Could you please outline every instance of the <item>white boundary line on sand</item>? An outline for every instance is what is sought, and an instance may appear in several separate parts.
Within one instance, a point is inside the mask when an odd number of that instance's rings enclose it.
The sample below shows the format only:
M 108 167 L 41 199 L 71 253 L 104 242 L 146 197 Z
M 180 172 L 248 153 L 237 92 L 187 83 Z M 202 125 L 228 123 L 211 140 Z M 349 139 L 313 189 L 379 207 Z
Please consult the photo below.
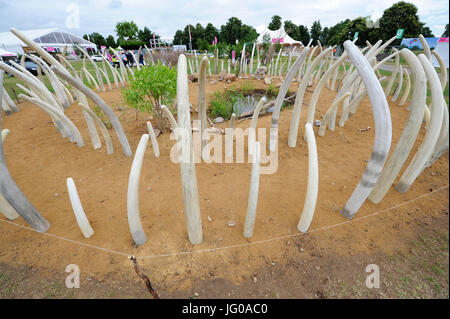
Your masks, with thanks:
M 158 255 L 136 256 L 137 259 L 143 259 L 167 257 L 186 255 L 197 253 L 214 252 L 221 250 L 244 247 L 259 244 L 300 236 L 325 230 L 341 226 L 350 223 L 366 219 L 408 204 L 420 199 L 434 194 L 448 188 L 450 184 L 442 187 L 429 193 L 424 194 L 412 199 L 393 206 L 361 217 L 356 218 L 332 225 L 326 226 L 311 230 L 305 233 L 297 233 L 263 240 L 221 247 L 209 248 L 204 249 L 181 252 L 167 253 Z M 99 250 L 113 254 L 129 257 L 133 255 L 128 253 L 92 245 L 77 241 L 71 239 L 48 233 L 40 233 L 29 227 L 25 226 L 0 218 L 0 221 L 24 229 L 46 236 L 72 243 L 82 246 Z

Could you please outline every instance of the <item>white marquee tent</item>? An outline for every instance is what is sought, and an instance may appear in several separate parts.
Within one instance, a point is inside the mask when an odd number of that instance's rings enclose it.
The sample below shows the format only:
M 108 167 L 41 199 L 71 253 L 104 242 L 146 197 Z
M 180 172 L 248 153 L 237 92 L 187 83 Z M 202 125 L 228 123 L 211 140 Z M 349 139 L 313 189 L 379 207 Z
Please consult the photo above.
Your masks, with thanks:
M 61 52 L 66 45 L 69 51 L 73 51 L 74 43 L 84 48 L 91 48 L 96 50 L 96 46 L 95 44 L 73 34 L 54 28 L 50 29 L 44 29 L 26 30 L 22 31 L 24 35 L 30 38 L 35 42 L 50 51 L 57 49 Z M 23 47 L 27 47 L 25 43 L 24 43 L 12 33 L 9 31 L 7 32 L 0 32 L 0 49 L 20 54 L 24 54 Z
M 280 29 L 273 31 L 269 29 L 265 26 L 260 26 L 255 28 L 256 30 L 259 34 L 257 41 L 257 43 L 262 43 L 265 35 L 268 34 L 273 44 L 274 43 L 279 42 L 279 43 L 287 45 L 299 45 L 303 46 L 303 43 L 301 41 L 297 41 L 291 38 L 285 31 L 283 25 Z

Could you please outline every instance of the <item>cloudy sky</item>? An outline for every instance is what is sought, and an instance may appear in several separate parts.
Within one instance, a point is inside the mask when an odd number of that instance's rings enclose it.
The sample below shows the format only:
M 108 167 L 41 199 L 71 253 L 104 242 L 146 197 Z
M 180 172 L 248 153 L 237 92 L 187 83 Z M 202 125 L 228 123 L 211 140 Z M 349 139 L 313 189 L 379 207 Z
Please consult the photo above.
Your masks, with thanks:
M 116 22 L 134 20 L 140 28 L 146 26 L 164 38 L 172 38 L 177 29 L 182 29 L 185 25 L 199 22 L 204 26 L 210 21 L 218 28 L 232 16 L 236 16 L 245 23 L 255 27 L 268 24 L 272 16 L 276 14 L 281 16 L 285 20 L 290 20 L 297 24 L 303 24 L 310 27 L 314 20 L 320 19 L 322 26 L 331 26 L 347 18 L 351 19 L 360 16 L 371 16 L 376 19 L 380 17 L 383 11 L 397 1 L 387 0 L 367 1 L 363 3 L 359 0 L 286 0 L 282 1 L 274 0 L 155 0 L 78 0 L 60 1 L 48 0 L 30 1 L 24 0 L 20 1 L 0 0 L 0 32 L 8 31 L 12 27 L 22 30 L 42 28 L 58 28 L 66 30 L 78 35 L 94 32 L 98 32 L 105 36 L 111 34 L 116 37 L 114 30 Z M 449 6 L 447 0 L 408 0 L 417 6 L 420 19 L 428 25 L 436 36 L 440 36 L 449 20 Z M 76 18 L 79 11 L 79 20 Z

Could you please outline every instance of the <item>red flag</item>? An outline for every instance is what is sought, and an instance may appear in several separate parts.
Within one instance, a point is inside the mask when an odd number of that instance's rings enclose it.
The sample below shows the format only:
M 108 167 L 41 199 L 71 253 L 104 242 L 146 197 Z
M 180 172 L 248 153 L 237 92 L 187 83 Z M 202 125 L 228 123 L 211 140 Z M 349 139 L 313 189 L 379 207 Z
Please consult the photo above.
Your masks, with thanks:
M 215 37 L 215 44 L 217 44 L 217 37 Z

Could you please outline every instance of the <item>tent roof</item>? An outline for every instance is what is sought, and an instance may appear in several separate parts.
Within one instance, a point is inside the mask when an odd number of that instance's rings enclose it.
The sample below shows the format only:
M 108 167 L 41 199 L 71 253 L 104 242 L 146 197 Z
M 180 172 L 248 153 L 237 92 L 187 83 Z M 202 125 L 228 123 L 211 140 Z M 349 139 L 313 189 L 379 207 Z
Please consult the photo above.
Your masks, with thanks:
M 31 39 L 35 42 L 39 44 L 71 44 L 75 43 L 84 46 L 95 46 L 95 44 L 75 35 L 68 32 L 64 31 L 54 28 L 48 29 L 41 29 L 27 30 L 21 31 L 24 35 Z M 11 32 L 0 32 L 0 45 L 11 46 L 25 46 L 27 45 L 23 42 Z
M 276 39 L 283 39 L 282 42 L 284 44 L 298 44 L 303 45 L 302 41 L 297 41 L 293 39 L 286 33 L 284 29 L 284 24 L 280 29 L 273 31 L 269 29 L 265 26 L 260 26 L 255 28 L 256 30 L 259 34 L 257 41 L 259 43 L 263 42 L 263 38 L 265 34 L 269 34 L 271 40 Z
M 8 51 L 4 50 L 0 48 L 0 56 L 17 56 L 16 53 L 15 53 Z

